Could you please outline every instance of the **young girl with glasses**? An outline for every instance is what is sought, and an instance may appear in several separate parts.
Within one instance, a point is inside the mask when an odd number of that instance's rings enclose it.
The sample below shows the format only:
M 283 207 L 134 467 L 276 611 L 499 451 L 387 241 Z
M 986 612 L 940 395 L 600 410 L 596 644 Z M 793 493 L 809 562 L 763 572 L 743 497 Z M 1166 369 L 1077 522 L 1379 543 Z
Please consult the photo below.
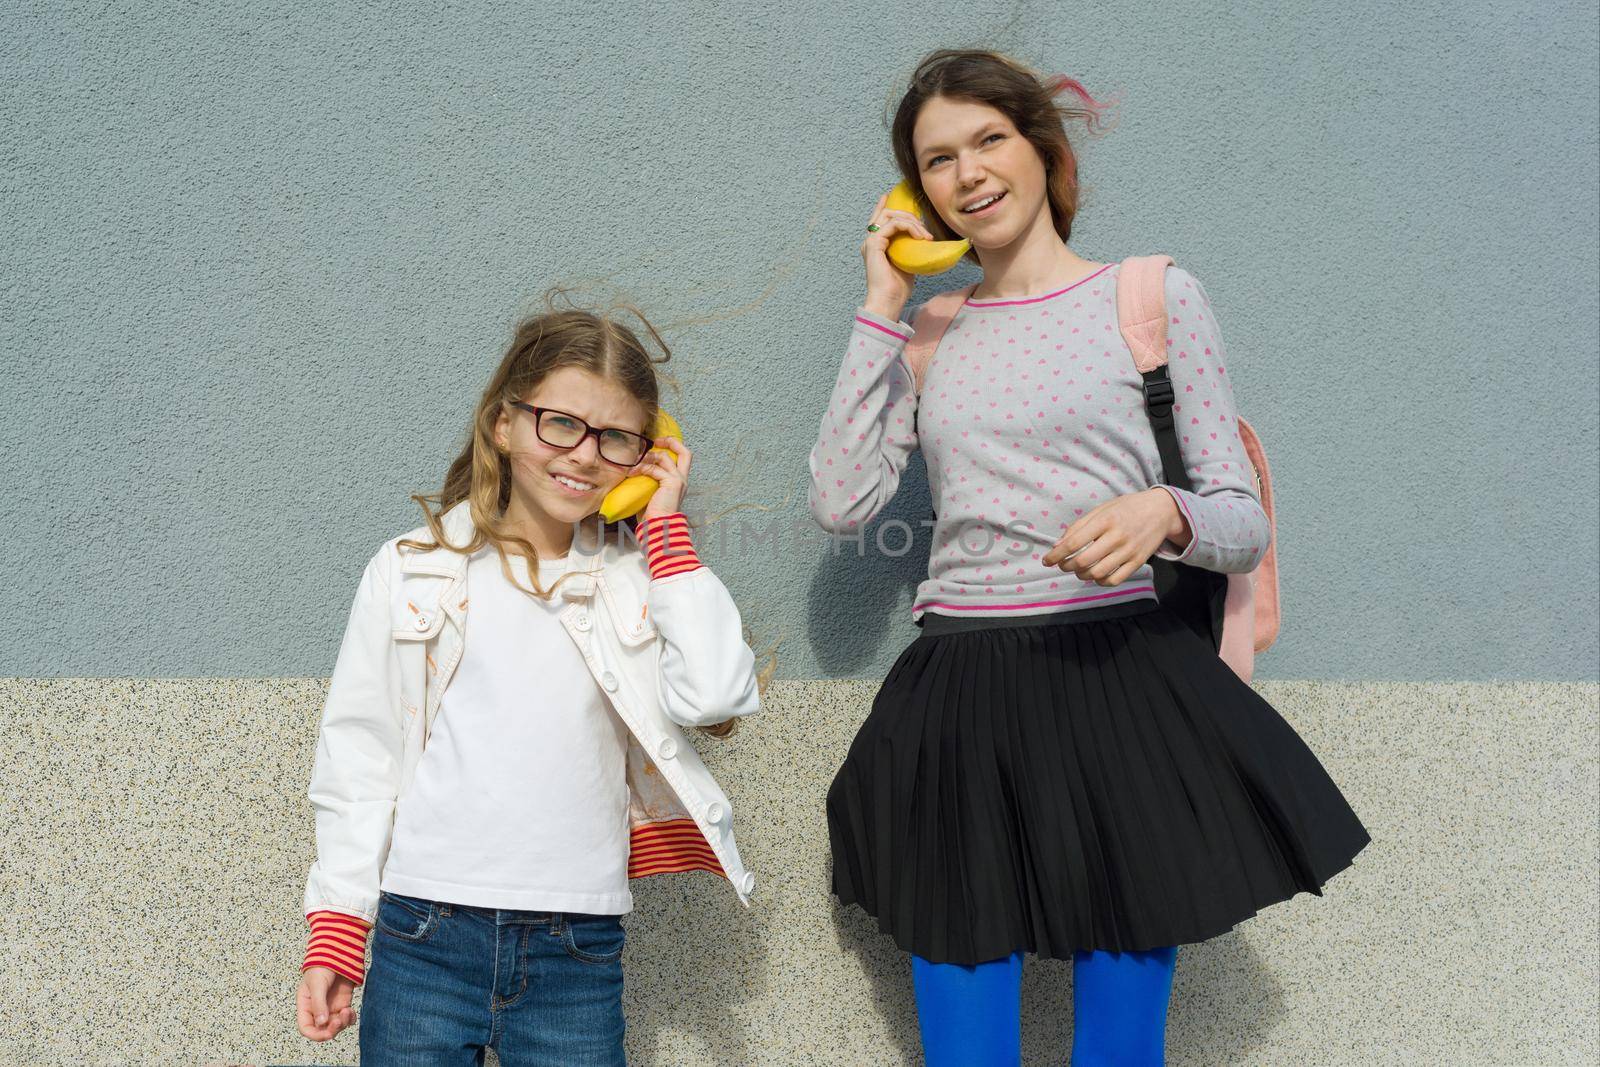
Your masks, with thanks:
M 362 577 L 328 691 L 310 786 L 318 845 L 303 901 L 311 930 L 298 997 L 298 1027 L 309 1039 L 328 1040 L 355 1021 L 352 992 L 365 981 L 358 1036 L 363 1063 L 477 1064 L 491 1047 L 503 1064 L 623 1064 L 622 956 L 630 877 L 703 869 L 728 877 L 742 902 L 754 887 L 734 845 L 729 801 L 698 759 L 682 728 L 711 727 L 757 710 L 758 686 L 738 610 L 720 580 L 698 560 L 681 505 L 693 456 L 680 439 L 652 436 L 659 405 L 656 368 L 637 334 L 609 315 L 554 306 L 521 324 L 478 403 L 466 444 L 436 497 L 420 497 L 426 525 L 382 545 Z M 636 474 L 660 483 L 631 529 L 598 515 L 610 489 Z M 364 968 L 366 939 L 373 926 L 370 967 Z
M 923 451 L 936 516 L 929 570 L 912 610 L 923 632 L 895 662 L 826 797 L 835 895 L 860 906 L 909 954 L 924 1049 L 930 1067 L 1020 1063 L 1019 989 L 1023 953 L 1074 960 L 1074 1064 L 1160 1064 L 1176 946 L 1216 936 L 1270 904 L 1319 888 L 1368 842 L 1367 833 L 1317 760 L 1289 725 L 1156 595 L 1151 556 L 1219 572 L 1251 572 L 1267 550 L 1271 528 L 1248 474 L 1214 311 L 1197 279 L 1177 267 L 1165 271 L 1171 379 L 1185 430 L 1180 453 L 1194 490 L 1166 484 L 1137 369 L 1118 328 L 1119 265 L 1090 261 L 1068 246 L 1079 195 L 1077 168 L 1063 122 L 1096 120 L 1100 106 L 1072 79 L 1044 79 L 1008 58 L 984 51 L 944 51 L 921 62 L 892 122 L 893 154 L 927 219 L 878 204 L 862 247 L 867 287 L 810 461 L 810 510 L 827 530 L 856 536 L 893 495 L 912 449 Z M 886 255 L 890 240 L 966 238 L 983 277 L 953 317 L 919 385 L 904 355 L 914 329 L 901 319 L 914 281 Z

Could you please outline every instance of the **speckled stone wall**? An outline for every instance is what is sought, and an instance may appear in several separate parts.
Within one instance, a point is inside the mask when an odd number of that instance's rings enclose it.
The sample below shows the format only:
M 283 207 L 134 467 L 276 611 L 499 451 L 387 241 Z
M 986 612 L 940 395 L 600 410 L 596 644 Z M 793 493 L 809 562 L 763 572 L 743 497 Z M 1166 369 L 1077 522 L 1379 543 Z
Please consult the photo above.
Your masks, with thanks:
M 1589 1064 L 1600 1054 L 1600 892 L 1596 813 L 1600 800 L 1600 689 L 1591 684 L 1415 684 L 1270 682 L 1257 687 L 1304 735 L 1349 795 L 1375 841 L 1320 899 L 1304 895 L 1180 956 L 1168 1037 L 1172 1064 Z M 296 1035 L 291 1006 L 304 933 L 299 901 L 312 846 L 307 786 L 323 680 L 82 680 L 0 681 L 0 915 L 0 1065 L 355 1064 L 354 1033 L 318 1047 Z M 776 681 L 762 711 L 729 740 L 698 745 L 733 799 L 742 851 L 761 881 L 751 910 L 709 875 L 664 876 L 638 886 L 626 960 L 630 1062 L 645 1067 L 720 1065 L 879 1065 L 920 1062 L 906 960 L 856 911 L 840 911 L 827 895 L 823 792 L 876 689 L 872 683 Z M 1031 965 L 1024 995 L 1027 1064 L 1063 1063 L 1071 1026 L 1069 968 Z

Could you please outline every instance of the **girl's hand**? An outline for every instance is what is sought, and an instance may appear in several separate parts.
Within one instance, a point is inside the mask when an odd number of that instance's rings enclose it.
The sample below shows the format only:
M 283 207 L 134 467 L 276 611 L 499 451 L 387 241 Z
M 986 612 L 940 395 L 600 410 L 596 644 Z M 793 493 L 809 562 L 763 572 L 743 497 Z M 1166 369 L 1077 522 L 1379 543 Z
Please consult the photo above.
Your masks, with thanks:
M 640 521 L 657 518 L 680 511 L 693 454 L 677 437 L 661 437 L 655 439 L 655 446 L 668 449 L 675 458 L 670 459 L 652 451 L 630 470 L 627 476 L 642 475 L 654 478 L 660 486 L 651 496 L 642 513 Z
M 1187 525 L 1171 494 L 1160 488 L 1121 495 L 1095 507 L 1072 524 L 1053 548 L 1040 559 L 1045 566 L 1059 566 L 1062 571 L 1103 586 L 1115 586 L 1123 582 L 1148 560 L 1167 538 L 1182 543 L 1187 538 Z
M 327 1041 L 356 1022 L 357 1014 L 351 1005 L 355 984 L 327 967 L 313 966 L 303 972 L 297 995 L 298 1028 L 302 1035 L 314 1041 Z
M 869 222 L 880 227 L 876 232 L 868 232 L 861 246 L 861 253 L 865 262 L 867 286 L 866 309 L 885 318 L 896 321 L 913 291 L 914 276 L 894 266 L 887 256 L 887 248 L 891 239 L 902 234 L 921 239 L 935 239 L 933 235 L 915 215 L 904 211 L 891 211 L 884 208 L 887 198 L 886 193 L 879 201 Z

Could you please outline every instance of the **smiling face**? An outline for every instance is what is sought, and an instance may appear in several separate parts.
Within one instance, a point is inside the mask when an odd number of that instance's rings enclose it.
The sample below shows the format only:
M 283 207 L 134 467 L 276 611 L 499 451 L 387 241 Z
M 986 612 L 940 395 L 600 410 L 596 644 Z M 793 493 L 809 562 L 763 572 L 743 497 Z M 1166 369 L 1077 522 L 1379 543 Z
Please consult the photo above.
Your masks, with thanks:
M 600 457 L 596 437 L 587 435 L 571 450 L 549 445 L 537 436 L 535 414 L 515 407 L 498 415 L 494 436 L 502 451 L 509 453 L 512 473 L 511 503 L 506 510 L 544 516 L 559 523 L 576 523 L 597 511 L 606 494 L 626 477 L 627 470 Z M 618 383 L 577 367 L 565 366 L 548 373 L 536 388 L 520 399 L 535 407 L 555 409 L 575 416 L 598 429 L 619 429 L 647 435 L 645 407 Z
M 1003 248 L 1031 230 L 1041 211 L 1048 213 L 1046 168 L 1037 150 L 1000 110 L 974 101 L 933 95 L 920 109 L 913 128 L 912 144 L 925 197 L 949 228 L 979 249 Z

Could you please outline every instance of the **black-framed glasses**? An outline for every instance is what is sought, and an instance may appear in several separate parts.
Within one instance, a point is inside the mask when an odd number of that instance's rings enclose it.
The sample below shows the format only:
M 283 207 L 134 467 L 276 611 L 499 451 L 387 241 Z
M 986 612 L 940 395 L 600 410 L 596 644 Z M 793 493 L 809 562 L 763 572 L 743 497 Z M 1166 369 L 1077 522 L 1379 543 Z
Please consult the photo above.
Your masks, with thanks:
M 600 458 L 616 466 L 628 468 L 637 464 L 654 445 L 653 439 L 619 428 L 593 428 L 580 417 L 555 409 L 539 407 L 520 401 L 512 401 L 511 405 L 535 415 L 535 433 L 540 441 L 550 446 L 569 450 L 577 447 L 588 436 L 595 436 Z

